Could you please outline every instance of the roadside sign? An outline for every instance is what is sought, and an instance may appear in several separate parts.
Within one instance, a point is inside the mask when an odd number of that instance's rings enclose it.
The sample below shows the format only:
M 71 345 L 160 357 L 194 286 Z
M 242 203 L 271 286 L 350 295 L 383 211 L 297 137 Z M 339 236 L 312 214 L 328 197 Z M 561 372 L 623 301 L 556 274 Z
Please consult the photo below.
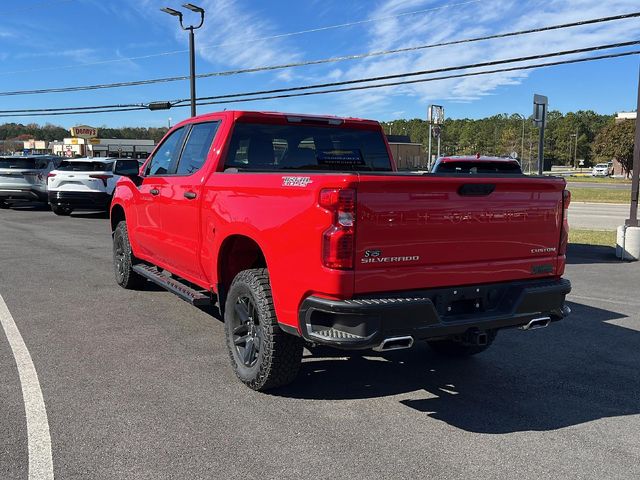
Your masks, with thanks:
M 534 94 L 533 105 L 533 120 L 536 126 L 541 126 L 543 121 L 546 127 L 546 113 L 548 110 L 548 97 L 538 94 Z
M 97 128 L 84 125 L 79 126 L 75 126 L 71 128 L 71 135 L 72 137 L 88 139 L 98 137 L 98 130 Z

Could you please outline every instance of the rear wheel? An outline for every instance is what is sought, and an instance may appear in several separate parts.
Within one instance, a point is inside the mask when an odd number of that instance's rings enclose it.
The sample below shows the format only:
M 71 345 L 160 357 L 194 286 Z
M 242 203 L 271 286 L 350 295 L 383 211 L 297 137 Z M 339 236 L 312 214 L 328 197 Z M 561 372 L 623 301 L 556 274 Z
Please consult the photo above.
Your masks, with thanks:
M 113 248 L 114 270 L 116 281 L 120 286 L 126 289 L 140 289 L 146 280 L 131 268 L 135 262 L 135 258 L 132 253 L 131 246 L 129 242 L 127 229 L 125 221 L 120 221 L 116 227 L 113 234 Z
M 441 355 L 455 357 L 468 357 L 482 352 L 488 349 L 492 344 L 495 339 L 497 334 L 497 330 L 490 330 L 486 332 L 487 336 L 487 343 L 484 345 L 479 345 L 467 343 L 461 340 L 452 338 L 440 340 L 426 341 L 432 350 Z
M 51 208 L 53 212 L 57 215 L 62 216 L 68 216 L 72 213 L 72 209 L 70 208 L 58 205 L 51 205 Z
M 6 202 L 4 200 L 0 200 L 0 209 L 6 209 L 10 208 L 10 205 Z
M 266 269 L 252 269 L 240 272 L 233 281 L 227 297 L 224 319 L 227 345 L 233 369 L 239 379 L 252 389 L 261 391 L 289 384 L 296 378 L 302 360 L 303 344 L 301 339 L 279 329 L 274 309 L 269 277 Z

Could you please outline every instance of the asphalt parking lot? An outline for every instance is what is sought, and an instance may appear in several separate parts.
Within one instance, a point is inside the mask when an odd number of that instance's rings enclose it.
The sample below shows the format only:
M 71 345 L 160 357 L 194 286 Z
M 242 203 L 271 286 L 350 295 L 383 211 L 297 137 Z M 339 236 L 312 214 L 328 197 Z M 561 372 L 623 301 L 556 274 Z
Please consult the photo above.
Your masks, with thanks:
M 572 246 L 566 275 L 572 282 L 571 317 L 540 331 L 502 331 L 492 349 L 471 360 L 442 360 L 423 347 L 373 357 L 306 357 L 297 383 L 268 395 L 251 391 L 237 381 L 229 366 L 221 322 L 209 313 L 193 307 L 169 293 L 150 286 L 142 291 L 124 291 L 113 280 L 109 224 L 105 216 L 86 214 L 58 218 L 49 211 L 27 209 L 0 210 L 0 293 L 21 333 L 37 372 L 48 419 L 54 474 L 57 479 L 352 478 L 482 478 L 491 479 L 590 478 L 640 478 L 640 297 L 638 293 L 640 265 L 616 262 L 610 249 Z M 16 363 L 6 336 L 0 328 L 0 479 L 27 479 L 28 455 L 25 407 Z

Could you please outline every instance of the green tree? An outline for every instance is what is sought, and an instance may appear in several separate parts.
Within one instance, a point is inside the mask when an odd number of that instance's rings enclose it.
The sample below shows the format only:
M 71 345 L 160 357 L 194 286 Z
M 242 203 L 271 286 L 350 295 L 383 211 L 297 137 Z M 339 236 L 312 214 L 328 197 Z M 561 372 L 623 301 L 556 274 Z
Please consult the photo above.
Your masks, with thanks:
M 632 169 L 635 131 L 635 121 L 627 120 L 619 122 L 612 122 L 600 130 L 593 143 L 593 149 L 597 158 L 604 161 L 608 161 L 614 159 L 618 160 L 622 166 L 624 172 L 628 176 Z

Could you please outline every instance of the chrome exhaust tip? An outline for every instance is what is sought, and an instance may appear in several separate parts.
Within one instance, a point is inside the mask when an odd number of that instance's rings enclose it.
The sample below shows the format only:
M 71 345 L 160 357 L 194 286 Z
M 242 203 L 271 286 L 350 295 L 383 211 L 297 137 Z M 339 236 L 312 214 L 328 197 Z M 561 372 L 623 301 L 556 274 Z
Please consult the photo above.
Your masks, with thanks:
M 532 330 L 547 327 L 551 321 L 551 317 L 538 317 L 540 318 L 535 318 L 529 321 L 527 324 L 520 327 L 523 330 Z
M 404 349 L 409 348 L 413 346 L 414 340 L 412 336 L 401 336 L 399 337 L 390 337 L 385 339 L 377 346 L 373 348 L 374 351 L 383 352 L 394 350 Z

